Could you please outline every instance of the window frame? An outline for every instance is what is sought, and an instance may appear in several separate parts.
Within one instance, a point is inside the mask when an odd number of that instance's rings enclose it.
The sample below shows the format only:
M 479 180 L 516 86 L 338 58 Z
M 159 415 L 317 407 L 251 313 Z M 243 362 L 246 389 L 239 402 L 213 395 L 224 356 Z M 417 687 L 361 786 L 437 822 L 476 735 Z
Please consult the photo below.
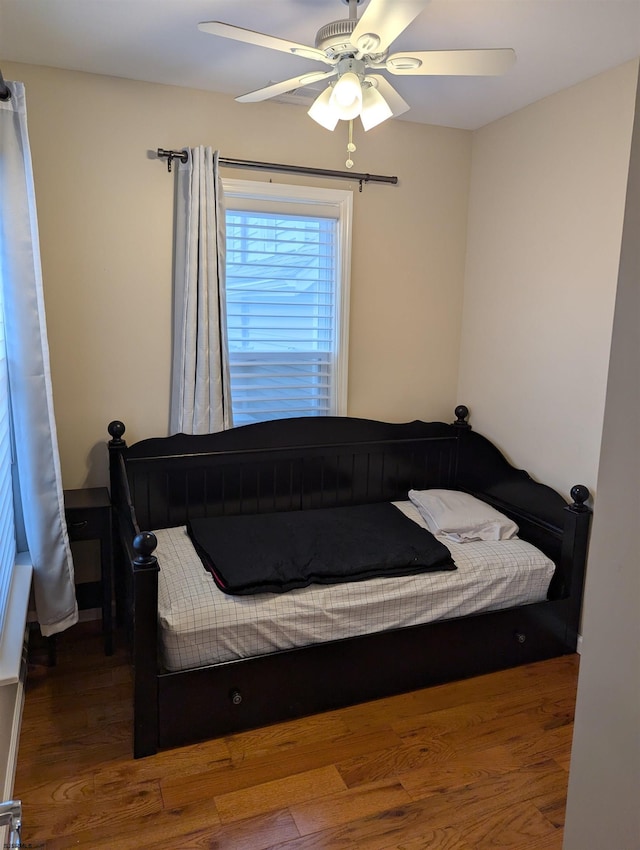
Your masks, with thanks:
M 353 204 L 353 194 L 351 190 L 331 189 L 301 185 L 222 178 L 222 182 L 225 199 L 225 210 L 280 212 L 284 214 L 334 218 L 337 223 L 336 265 L 333 367 L 330 415 L 347 416 L 349 322 Z

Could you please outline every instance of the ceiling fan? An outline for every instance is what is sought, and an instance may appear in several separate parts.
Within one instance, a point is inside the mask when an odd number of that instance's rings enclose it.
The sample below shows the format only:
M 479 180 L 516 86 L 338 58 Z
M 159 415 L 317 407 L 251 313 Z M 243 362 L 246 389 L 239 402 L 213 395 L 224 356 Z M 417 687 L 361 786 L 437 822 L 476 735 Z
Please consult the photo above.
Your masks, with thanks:
M 334 130 L 339 120 L 350 121 L 359 116 L 366 131 L 388 119 L 406 112 L 410 107 L 380 71 L 385 71 L 393 75 L 498 75 L 508 70 L 516 59 L 513 49 L 423 50 L 389 53 L 390 45 L 428 5 L 429 0 L 370 0 L 361 17 L 357 19 L 357 7 L 362 0 L 342 0 L 349 8 L 349 17 L 331 22 L 318 29 L 313 47 L 218 21 L 200 22 L 197 28 L 206 33 L 287 53 L 321 62 L 330 68 L 311 72 L 246 93 L 235 99 L 240 102 L 259 102 L 323 80 L 329 81 L 329 85 L 316 99 L 308 111 L 310 117 L 327 129 Z M 355 150 L 350 132 L 348 151 Z

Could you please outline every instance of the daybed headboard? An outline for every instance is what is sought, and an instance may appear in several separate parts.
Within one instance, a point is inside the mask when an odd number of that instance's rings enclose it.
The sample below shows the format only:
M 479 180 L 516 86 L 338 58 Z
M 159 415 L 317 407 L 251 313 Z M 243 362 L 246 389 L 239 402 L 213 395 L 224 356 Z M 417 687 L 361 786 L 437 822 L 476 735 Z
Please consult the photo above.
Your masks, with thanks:
M 325 417 L 261 423 L 210 435 L 176 435 L 168 438 L 146 440 L 122 450 L 131 496 L 140 528 L 157 528 L 184 524 L 189 517 L 225 514 L 258 513 L 404 499 L 410 488 L 455 486 L 457 450 L 457 433 L 441 423 L 414 423 L 395 425 L 359 419 Z
M 179 435 L 144 440 L 128 447 L 122 438 L 125 429 L 121 421 L 109 424 L 112 502 L 128 515 L 134 532 L 184 524 L 189 518 L 210 515 L 270 512 L 406 499 L 408 489 L 445 488 L 465 490 L 495 505 L 519 523 L 521 536 L 541 548 L 559 566 L 552 589 L 553 595 L 567 595 L 575 555 L 586 554 L 590 510 L 584 504 L 589 492 L 579 485 L 572 490 L 572 507 L 555 490 L 533 481 L 525 471 L 515 469 L 489 440 L 473 432 L 467 422 L 468 408 L 457 406 L 454 424 L 415 421 L 403 425 L 343 417 L 310 417 L 263 422 L 209 435 Z

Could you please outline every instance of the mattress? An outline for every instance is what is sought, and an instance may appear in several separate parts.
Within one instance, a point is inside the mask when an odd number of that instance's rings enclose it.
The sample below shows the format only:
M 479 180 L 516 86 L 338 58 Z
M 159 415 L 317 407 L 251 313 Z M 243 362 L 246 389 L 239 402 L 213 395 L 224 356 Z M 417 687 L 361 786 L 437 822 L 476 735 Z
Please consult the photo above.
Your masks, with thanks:
M 159 565 L 158 608 L 162 665 L 166 671 L 177 671 L 241 659 L 353 636 L 509 608 L 545 600 L 555 564 L 534 546 L 519 539 L 457 543 L 441 539 L 450 550 L 458 570 L 393 578 L 378 578 L 338 585 L 314 585 L 280 594 L 266 593 L 248 596 L 231 596 L 219 591 L 195 550 L 184 526 L 156 530 Z M 412 502 L 395 502 L 396 507 L 421 526 L 426 527 Z

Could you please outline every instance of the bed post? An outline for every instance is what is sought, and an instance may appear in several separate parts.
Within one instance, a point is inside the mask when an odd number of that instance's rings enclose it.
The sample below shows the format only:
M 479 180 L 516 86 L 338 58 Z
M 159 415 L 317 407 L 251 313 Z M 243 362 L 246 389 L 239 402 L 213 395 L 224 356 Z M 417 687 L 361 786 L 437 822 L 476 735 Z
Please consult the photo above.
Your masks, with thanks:
M 156 753 L 158 746 L 158 691 L 157 668 L 157 636 L 158 562 L 153 553 L 157 545 L 157 539 L 152 532 L 142 532 L 133 539 L 133 548 L 136 554 L 132 561 L 134 618 L 133 631 L 134 698 L 134 757 L 138 758 Z
M 108 442 L 109 458 L 110 489 L 112 505 L 119 502 L 118 476 L 117 472 L 119 463 L 119 457 L 123 449 L 126 449 L 126 441 L 122 438 L 126 429 L 124 423 L 117 420 L 110 422 L 107 429 L 112 439 Z
M 108 444 L 110 491 L 110 498 L 112 509 L 112 548 L 114 555 L 114 591 L 116 607 L 116 622 L 121 626 L 125 619 L 125 597 L 124 560 L 126 556 L 123 547 L 120 529 L 121 525 L 120 514 L 127 502 L 122 479 L 122 452 L 128 447 L 123 437 L 126 428 L 123 422 L 116 420 L 110 422 L 107 429 L 111 439 Z
M 564 574 L 569 585 L 565 590 L 569 593 L 569 601 L 570 607 L 567 618 L 567 630 L 566 643 L 575 650 L 580 626 L 580 616 L 584 584 L 587 553 L 592 510 L 584 504 L 591 494 L 585 485 L 574 485 L 569 492 L 574 503 L 565 507 L 567 514 L 562 544 L 561 560 Z
M 123 453 L 128 448 L 123 437 L 125 426 L 121 421 L 112 421 L 107 429 L 112 438 L 109 442 L 110 487 L 114 518 L 113 526 L 116 560 L 116 607 L 119 623 L 126 622 L 134 672 L 134 754 L 136 758 L 154 754 L 158 747 L 157 650 L 158 634 L 157 630 L 158 562 L 153 553 L 158 542 L 151 532 L 140 532 L 131 503 L 125 471 Z

